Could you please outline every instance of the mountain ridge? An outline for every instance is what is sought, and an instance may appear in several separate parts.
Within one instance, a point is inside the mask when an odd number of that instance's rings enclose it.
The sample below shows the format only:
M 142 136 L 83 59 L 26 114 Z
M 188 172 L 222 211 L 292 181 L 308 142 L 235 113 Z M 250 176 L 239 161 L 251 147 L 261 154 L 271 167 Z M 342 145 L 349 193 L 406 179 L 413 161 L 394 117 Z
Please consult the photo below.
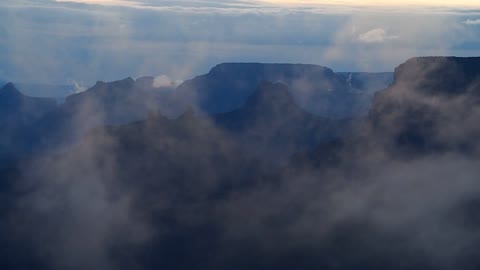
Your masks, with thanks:
M 318 117 L 307 112 L 296 103 L 286 84 L 275 82 L 260 83 L 240 108 L 222 114 L 206 115 L 187 108 L 180 117 L 172 119 L 153 113 L 143 120 L 117 125 L 102 125 L 88 132 L 72 145 L 59 151 L 51 148 L 14 169 L 0 170 L 1 187 L 0 230 L 1 249 L 9 252 L 7 269 L 52 269 L 41 264 L 50 261 L 34 255 L 45 250 L 45 241 L 53 242 L 52 254 L 66 250 L 79 257 L 73 265 L 92 256 L 91 249 L 99 243 L 96 236 L 108 234 L 100 250 L 112 256 L 107 257 L 113 268 L 166 269 L 281 269 L 392 269 L 396 270 L 413 269 L 476 269 L 480 261 L 476 253 L 480 229 L 478 176 L 480 103 L 474 90 L 443 94 L 429 81 L 439 76 L 436 72 L 416 73 L 418 77 L 399 76 L 396 83 L 376 95 L 369 116 L 355 120 L 360 129 L 339 129 L 342 120 Z M 439 69 L 436 62 L 414 66 L 415 70 Z M 33 247 L 25 252 L 23 239 L 28 239 Z M 309 151 L 307 155 L 290 155 L 296 151 Z M 469 88 L 471 80 L 464 80 L 463 88 Z M 461 254 L 451 259 L 450 254 L 460 250 Z M 132 240 L 129 235 L 142 235 Z M 277 162 L 280 157 L 291 159 Z
M 176 91 L 177 99 L 194 106 L 199 110 L 210 114 L 227 112 L 241 107 L 261 81 L 281 82 L 288 85 L 290 90 L 298 104 L 303 108 L 319 116 L 342 118 L 348 118 L 362 115 L 366 112 L 372 93 L 387 87 L 390 82 L 389 73 L 382 73 L 378 76 L 387 78 L 378 80 L 376 84 L 363 83 L 368 87 L 355 88 L 347 83 L 347 77 L 326 67 L 308 64 L 279 64 L 257 63 L 223 63 L 215 66 L 207 73 L 186 81 L 179 86 Z M 357 76 L 357 81 L 368 80 L 368 76 Z M 371 77 L 375 77 L 375 73 L 370 73 Z

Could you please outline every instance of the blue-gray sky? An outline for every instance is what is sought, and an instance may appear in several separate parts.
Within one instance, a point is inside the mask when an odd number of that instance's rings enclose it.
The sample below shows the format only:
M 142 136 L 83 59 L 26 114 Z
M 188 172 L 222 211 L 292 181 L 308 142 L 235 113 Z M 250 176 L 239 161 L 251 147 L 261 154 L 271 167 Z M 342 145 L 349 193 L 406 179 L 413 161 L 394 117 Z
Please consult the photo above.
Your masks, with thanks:
M 375 4 L 382 1 L 349 1 L 296 1 L 218 0 L 36 0 L 1 0 L 0 5 L 0 79 L 15 81 L 61 83 L 73 81 L 88 85 L 97 80 L 114 80 L 129 76 L 156 75 L 164 74 L 175 80 L 182 80 L 207 71 L 214 65 L 221 62 L 276 62 L 309 63 L 327 66 L 337 71 L 390 71 L 400 63 L 413 56 L 435 55 L 480 56 L 480 4 L 476 7 L 474 1 L 464 1 L 464 5 L 451 5 L 449 1 L 443 1 L 444 6 L 436 6 L 424 0 L 425 5 L 413 7 Z

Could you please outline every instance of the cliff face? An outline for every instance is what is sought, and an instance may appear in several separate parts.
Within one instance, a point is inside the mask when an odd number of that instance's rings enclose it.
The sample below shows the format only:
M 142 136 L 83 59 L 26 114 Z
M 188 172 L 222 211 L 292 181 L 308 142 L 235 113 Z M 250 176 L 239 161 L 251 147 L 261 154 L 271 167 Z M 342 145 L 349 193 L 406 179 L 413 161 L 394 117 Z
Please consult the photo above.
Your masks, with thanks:
M 394 85 L 397 89 L 400 86 L 411 91 L 425 94 L 442 95 L 458 95 L 470 93 L 471 94 L 479 94 L 480 90 L 480 57 L 471 57 L 467 58 L 453 57 L 422 57 L 418 58 L 413 58 L 402 64 L 396 68 L 394 76 Z
M 410 59 L 396 69 L 394 82 L 389 88 L 376 94 L 369 116 L 369 120 L 372 126 L 373 132 L 380 140 L 387 141 L 394 148 L 399 146 L 410 151 L 440 151 L 455 149 L 461 151 L 477 151 L 476 140 L 480 134 L 480 130 L 477 123 L 480 119 L 480 112 L 479 108 L 480 100 L 480 58 L 428 57 Z

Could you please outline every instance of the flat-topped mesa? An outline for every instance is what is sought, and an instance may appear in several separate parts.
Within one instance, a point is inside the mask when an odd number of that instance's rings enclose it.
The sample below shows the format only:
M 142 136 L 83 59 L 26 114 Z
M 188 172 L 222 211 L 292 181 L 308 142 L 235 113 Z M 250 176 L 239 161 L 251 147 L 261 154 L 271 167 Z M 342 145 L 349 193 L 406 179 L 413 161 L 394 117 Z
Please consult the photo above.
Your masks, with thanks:
M 328 107 L 328 97 L 335 95 L 350 95 L 349 87 L 344 77 L 338 75 L 330 69 L 322 66 L 301 64 L 275 64 L 253 63 L 223 63 L 212 68 L 209 73 L 198 76 L 191 80 L 186 81 L 177 88 L 176 95 L 181 99 L 191 104 L 201 111 L 207 113 L 225 113 L 240 108 L 255 91 L 258 85 L 263 81 L 280 82 L 285 84 L 289 87 L 289 91 L 302 108 L 309 108 L 321 115 L 332 115 L 333 105 Z M 320 102 L 312 102 L 312 100 Z
M 130 77 L 129 77 L 122 80 L 120 80 L 109 82 L 98 81 L 93 87 L 89 89 L 95 90 L 96 88 L 107 87 L 111 89 L 129 89 L 134 87 L 135 85 L 135 81 Z
M 289 91 L 297 104 L 302 108 L 318 116 L 337 118 L 344 118 L 359 117 L 365 115 L 368 109 L 374 92 L 385 88 L 391 83 L 392 73 L 335 73 L 331 68 L 310 64 L 284 64 L 262 63 L 223 63 L 215 66 L 206 74 L 198 76 L 181 84 L 177 89 L 175 95 L 177 99 L 193 106 L 199 111 L 209 114 L 224 113 L 240 108 L 255 91 L 261 81 L 280 82 L 288 86 Z
M 431 103 L 427 106 L 439 106 L 430 102 L 433 97 L 440 99 L 445 103 L 451 103 L 453 96 L 463 96 L 467 95 L 472 98 L 480 96 L 480 57 L 461 58 L 459 57 L 419 57 L 410 59 L 396 68 L 394 76 L 394 81 L 392 85 L 386 89 L 377 93 L 374 98 L 370 113 L 379 117 L 381 113 L 392 112 L 396 109 L 404 108 L 407 105 L 426 103 Z
M 263 63 L 223 63 L 217 65 L 210 70 L 209 75 L 221 75 L 230 74 L 233 76 L 238 76 L 244 74 L 257 74 L 257 76 L 275 76 L 282 77 L 280 76 L 290 77 L 307 76 L 315 74 L 318 75 L 322 74 L 326 76 L 334 76 L 335 74 L 331 69 L 322 66 L 309 64 L 285 64 Z
M 394 85 L 399 86 L 403 86 L 407 90 L 425 94 L 435 94 L 454 95 L 458 94 L 471 93 L 476 95 L 480 95 L 480 57 L 469 57 L 465 58 L 459 57 L 420 57 L 410 59 L 395 69 L 394 81 Z

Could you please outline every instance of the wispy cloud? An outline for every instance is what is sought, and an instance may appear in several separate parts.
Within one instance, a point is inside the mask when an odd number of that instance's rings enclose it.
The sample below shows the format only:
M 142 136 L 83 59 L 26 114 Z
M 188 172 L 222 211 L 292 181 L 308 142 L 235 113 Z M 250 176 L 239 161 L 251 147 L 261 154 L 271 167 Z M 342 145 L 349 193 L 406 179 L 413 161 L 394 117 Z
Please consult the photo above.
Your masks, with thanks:
M 480 19 L 469 19 L 465 21 L 464 20 L 464 24 L 469 25 L 480 25 Z
M 55 2 L 69 2 L 74 3 L 93 4 L 109 6 L 113 5 L 114 6 L 138 7 L 140 7 L 143 5 L 139 2 L 130 0 L 55 0 Z
M 433 15 L 426 16 L 414 12 L 397 14 L 368 12 L 354 12 L 362 9 L 332 6 L 328 8 L 315 7 L 309 8 L 257 2 L 251 0 L 139 0 L 0 0 L 0 25 L 9 25 L 0 30 L 0 52 L 0 63 L 1 77 L 10 80 L 40 82 L 61 82 L 75 80 L 89 85 L 98 80 L 113 80 L 129 76 L 142 76 L 148 74 L 167 74 L 174 79 L 185 79 L 208 71 L 211 67 L 220 62 L 299 62 L 325 65 L 337 70 L 359 70 L 380 71 L 391 70 L 399 63 L 414 55 L 479 55 L 477 27 L 472 25 L 480 16 L 471 13 L 453 14 L 439 14 L 433 9 Z M 159 80 L 159 84 L 170 84 L 170 80 Z M 328 16 L 318 15 L 322 12 Z
M 332 5 L 339 5 L 362 6 L 428 6 L 439 6 L 462 7 L 480 7 L 480 3 L 476 0 L 445 0 L 441 1 L 435 0 L 325 0 L 321 1 L 315 0 L 257 0 L 260 2 L 265 2 L 274 4 L 295 5 L 317 5 L 321 4 Z
M 382 28 L 376 28 L 361 34 L 357 37 L 360 42 L 367 43 L 383 43 L 389 40 L 399 39 L 399 36 L 393 35 L 388 34 L 386 30 Z
M 325 14 L 350 14 L 360 11 L 397 13 L 402 12 L 453 13 L 472 12 L 472 8 L 480 8 L 478 1 L 435 1 L 425 0 L 421 1 L 393 0 L 365 0 L 361 1 L 341 0 L 329 0 L 325 1 L 309 0 L 230 0 L 226 1 L 216 0 L 185 0 L 181 1 L 165 0 L 151 1 L 153 0 L 49 0 L 58 3 L 74 3 L 124 7 L 162 11 L 171 10 L 185 12 L 193 12 L 252 13 L 268 13 L 303 12 Z

